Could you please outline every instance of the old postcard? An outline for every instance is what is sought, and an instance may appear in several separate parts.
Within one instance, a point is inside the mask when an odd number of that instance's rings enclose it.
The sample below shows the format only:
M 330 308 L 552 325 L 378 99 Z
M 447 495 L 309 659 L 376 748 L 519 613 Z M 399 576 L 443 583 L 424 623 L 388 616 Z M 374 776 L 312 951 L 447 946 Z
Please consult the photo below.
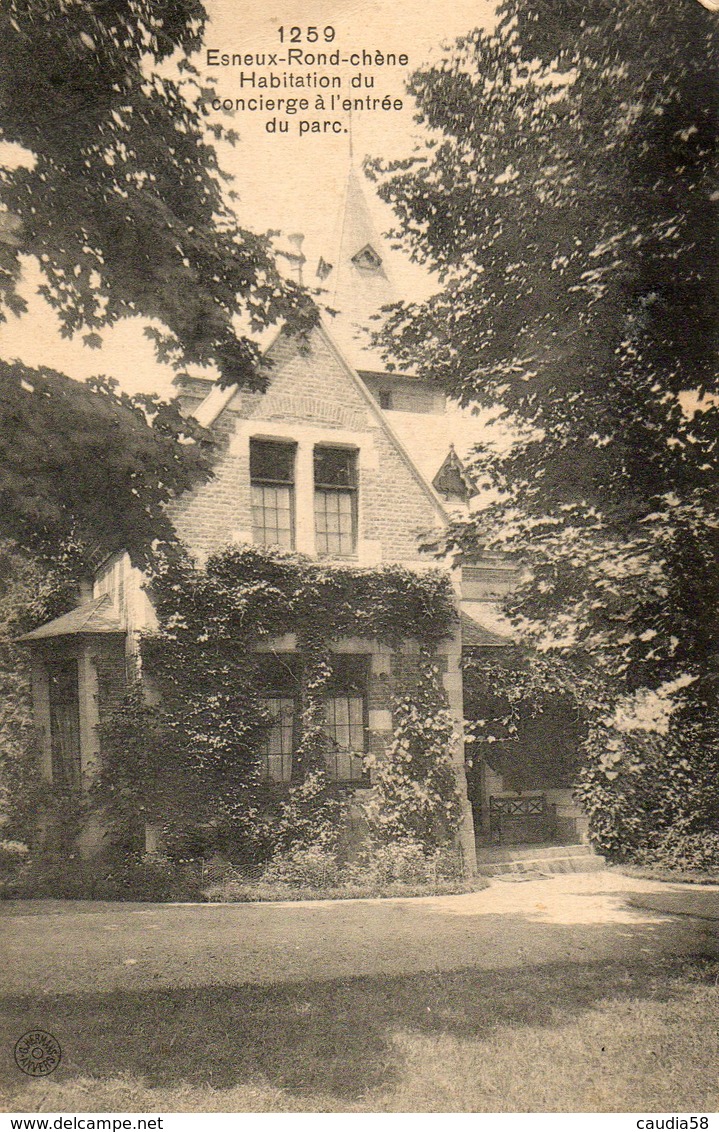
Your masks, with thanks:
M 719 856 L 717 661 L 717 18 L 710 0 L 457 0 L 262 0 L 3 0 L 0 28 L 0 888 L 4 940 L 2 1078 L 10 1129 L 174 1129 L 195 1113 L 217 1122 L 239 1113 L 481 1114 L 498 1126 L 551 1113 L 642 1129 L 711 1129 L 717 1107 Z

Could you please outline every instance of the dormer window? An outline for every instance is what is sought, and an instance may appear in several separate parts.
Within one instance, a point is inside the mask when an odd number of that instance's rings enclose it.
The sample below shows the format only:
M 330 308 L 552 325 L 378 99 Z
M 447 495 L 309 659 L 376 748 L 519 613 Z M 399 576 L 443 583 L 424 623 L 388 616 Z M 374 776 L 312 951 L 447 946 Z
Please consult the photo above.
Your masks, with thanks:
M 296 446 L 291 443 L 252 439 L 250 443 L 250 469 L 252 500 L 253 541 L 258 544 L 293 549 L 295 540 L 294 527 L 294 475 Z
M 356 551 L 357 541 L 357 450 L 318 445 L 314 451 L 315 521 L 316 550 L 319 555 L 342 557 L 352 556 Z
M 352 257 L 352 263 L 360 269 L 370 271 L 376 271 L 380 269 L 382 265 L 382 260 L 380 256 L 370 244 L 367 244 Z
M 476 486 L 455 451 L 454 446 L 450 445 L 449 453 L 432 481 L 435 490 L 448 502 L 467 503 L 471 497 L 477 494 Z

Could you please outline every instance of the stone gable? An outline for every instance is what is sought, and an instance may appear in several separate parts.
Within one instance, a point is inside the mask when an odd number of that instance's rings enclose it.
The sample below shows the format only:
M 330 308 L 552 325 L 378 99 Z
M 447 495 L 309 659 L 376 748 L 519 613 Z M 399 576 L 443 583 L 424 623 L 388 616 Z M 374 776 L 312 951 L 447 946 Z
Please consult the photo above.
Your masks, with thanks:
M 295 484 L 296 550 L 315 554 L 312 453 L 315 446 L 325 444 L 347 447 L 358 453 L 358 553 L 349 560 L 364 566 L 385 562 L 418 563 L 418 538 L 425 532 L 443 525 L 441 506 L 408 457 L 358 377 L 349 370 L 325 331 L 317 329 L 304 341 L 280 334 L 268 351 L 270 382 L 265 394 L 237 391 L 211 427 L 222 443 L 213 480 L 172 504 L 171 514 L 181 540 L 202 557 L 233 541 L 253 541 L 249 453 L 251 438 L 291 442 L 297 445 L 297 480 Z

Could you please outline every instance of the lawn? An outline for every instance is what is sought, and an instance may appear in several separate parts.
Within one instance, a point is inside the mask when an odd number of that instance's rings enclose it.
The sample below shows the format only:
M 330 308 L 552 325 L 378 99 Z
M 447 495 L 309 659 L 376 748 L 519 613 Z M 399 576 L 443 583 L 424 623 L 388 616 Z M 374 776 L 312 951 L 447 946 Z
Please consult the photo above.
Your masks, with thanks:
M 219 987 L 173 991 L 56 997 L 42 1002 L 42 1025 L 54 1033 L 63 1033 L 63 1048 L 72 1051 L 72 1060 L 56 1078 L 15 1084 L 8 1099 L 13 1109 L 59 1111 L 717 1111 L 719 964 L 698 961 L 669 968 L 648 965 L 588 964 L 490 973 L 470 971 L 398 978 L 371 978 L 265 987 Z M 5 1004 L 4 1021 L 11 1035 L 23 1031 L 31 1004 L 19 1000 Z
M 83 910 L 65 914 L 24 918 L 22 930 L 54 925 L 54 934 L 28 931 L 25 967 L 2 1002 L 2 1071 L 7 1092 L 5 1105 L 16 1111 L 570 1111 L 716 1111 L 719 1106 L 719 956 L 713 924 L 615 909 L 615 921 L 595 923 L 538 922 L 516 914 L 457 914 L 469 897 L 446 898 L 453 914 L 442 914 L 418 901 L 314 906 L 152 910 L 159 929 L 151 937 L 147 911 Z M 49 1029 L 63 1044 L 63 1063 L 53 1076 L 35 1081 L 20 1076 L 11 1061 L 13 1041 L 30 1026 Z M 130 917 L 154 950 L 126 960 Z M 44 952 L 52 979 L 33 991 L 21 990 Z M 262 970 L 249 955 L 249 942 L 267 942 Z M 413 953 L 406 944 L 425 923 L 426 947 Z M 276 964 L 281 938 L 273 926 L 284 922 L 287 963 Z M 75 932 L 84 919 L 87 948 L 78 958 Z M 336 974 L 344 962 L 360 970 L 357 975 Z M 189 952 L 189 923 L 198 926 Z M 171 966 L 152 966 L 167 955 Z

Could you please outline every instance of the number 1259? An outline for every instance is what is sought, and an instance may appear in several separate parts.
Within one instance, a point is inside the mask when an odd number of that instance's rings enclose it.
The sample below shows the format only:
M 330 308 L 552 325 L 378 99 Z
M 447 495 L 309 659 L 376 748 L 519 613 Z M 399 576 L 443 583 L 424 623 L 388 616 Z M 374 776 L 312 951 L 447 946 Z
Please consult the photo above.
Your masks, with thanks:
M 282 43 L 287 42 L 298 43 L 304 40 L 311 43 L 317 42 L 321 39 L 325 42 L 330 43 L 335 39 L 335 29 L 331 26 L 327 26 L 321 29 L 312 26 L 304 28 L 296 27 L 285 28 L 281 25 L 278 29 L 279 38 Z

